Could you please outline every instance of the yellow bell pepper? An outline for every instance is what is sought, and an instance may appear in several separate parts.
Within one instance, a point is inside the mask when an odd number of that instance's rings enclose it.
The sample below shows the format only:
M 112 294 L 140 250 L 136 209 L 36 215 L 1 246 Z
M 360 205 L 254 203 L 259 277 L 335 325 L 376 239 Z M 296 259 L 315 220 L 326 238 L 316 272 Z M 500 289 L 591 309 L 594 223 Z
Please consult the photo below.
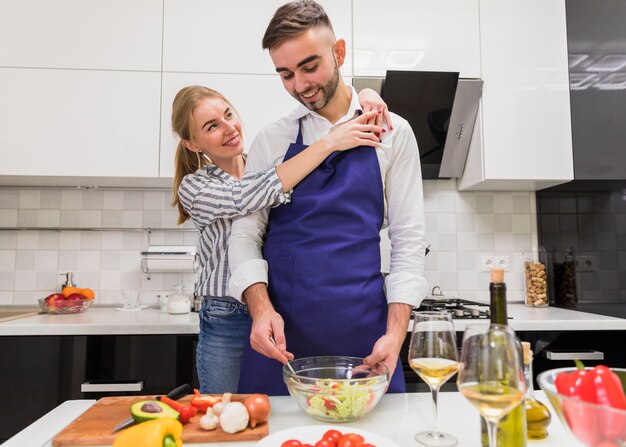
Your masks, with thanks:
M 160 418 L 144 422 L 129 428 L 122 432 L 115 440 L 113 447 L 180 447 L 183 445 L 181 437 L 183 426 L 179 421 L 171 418 Z

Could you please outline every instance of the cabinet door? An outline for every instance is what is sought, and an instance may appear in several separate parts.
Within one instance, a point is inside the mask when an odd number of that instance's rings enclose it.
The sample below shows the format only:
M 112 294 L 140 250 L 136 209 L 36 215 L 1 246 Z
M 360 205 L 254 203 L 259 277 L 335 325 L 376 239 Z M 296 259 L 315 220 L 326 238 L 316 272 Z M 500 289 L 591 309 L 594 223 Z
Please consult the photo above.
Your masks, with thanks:
M 159 71 L 161 66 L 162 19 L 163 8 L 162 0 L 109 0 L 105 1 L 89 0 L 4 0 L 0 4 L 0 66 L 7 67 L 72 68 L 131 70 L 148 70 Z
M 567 43 L 564 0 L 556 1 L 529 0 L 521 2 L 516 0 L 480 0 L 480 23 L 483 88 L 482 101 L 482 147 L 479 154 L 471 154 L 476 147 L 470 148 L 470 158 L 480 158 L 480 162 L 468 164 L 460 184 L 460 189 L 539 189 L 565 182 L 573 179 L 573 165 L 569 89 Z
M 81 70 L 55 70 L 2 68 L 0 72 L 0 141 L 0 176 L 15 176 L 158 177 L 160 73 Z
M 208 2 L 201 0 L 165 0 L 164 21 L 163 64 L 164 71 L 177 71 L 215 73 L 275 73 L 269 54 L 261 49 L 261 43 L 265 29 L 276 9 L 286 2 L 282 0 L 261 1 L 247 0 L 232 2 Z M 330 18 L 336 35 L 346 39 L 349 53 L 351 50 L 351 0 L 323 0 L 320 1 Z M 343 70 L 343 75 L 351 75 L 351 57 L 348 57 Z
M 481 77 L 478 5 L 478 0 L 390 0 L 383 3 L 375 0 L 360 0 L 354 2 L 354 76 L 383 76 L 387 70 L 458 71 L 462 77 Z
M 178 139 L 173 134 L 170 126 L 171 118 L 172 102 L 177 92 L 183 87 L 190 85 L 203 85 L 218 91 L 228 98 L 238 112 L 242 120 L 244 136 L 244 147 L 249 148 L 254 138 L 260 129 L 271 122 L 285 115 L 299 105 L 284 89 L 277 73 L 272 76 L 262 75 L 233 75 L 164 73 L 163 78 L 161 146 L 160 169 L 160 177 L 173 177 L 174 171 L 174 157 Z

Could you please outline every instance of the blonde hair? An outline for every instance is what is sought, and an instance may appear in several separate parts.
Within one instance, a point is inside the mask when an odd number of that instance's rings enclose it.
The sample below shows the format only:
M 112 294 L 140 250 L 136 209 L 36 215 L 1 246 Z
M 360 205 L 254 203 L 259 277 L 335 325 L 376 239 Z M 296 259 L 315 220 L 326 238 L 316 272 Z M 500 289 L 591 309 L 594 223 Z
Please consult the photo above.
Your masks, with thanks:
M 184 223 L 190 217 L 180 202 L 178 195 L 180 185 L 184 177 L 207 165 L 211 164 L 210 160 L 202 154 L 190 150 L 183 144 L 183 140 L 194 140 L 194 123 L 193 112 L 200 100 L 217 98 L 222 100 L 236 113 L 235 109 L 225 96 L 216 91 L 206 87 L 194 85 L 182 88 L 177 94 L 173 102 L 171 122 L 173 131 L 180 139 L 175 154 L 175 170 L 173 186 L 173 195 L 172 206 L 177 207 L 179 215 L 178 224 Z

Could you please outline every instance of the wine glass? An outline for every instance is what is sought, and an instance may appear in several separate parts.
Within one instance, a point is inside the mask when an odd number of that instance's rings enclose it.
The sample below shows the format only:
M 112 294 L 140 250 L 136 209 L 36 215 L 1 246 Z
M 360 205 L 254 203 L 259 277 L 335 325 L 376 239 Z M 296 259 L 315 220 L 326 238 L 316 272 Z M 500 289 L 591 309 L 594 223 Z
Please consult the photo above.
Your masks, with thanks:
M 459 367 L 455 332 L 453 326 L 451 315 L 443 312 L 413 312 L 413 329 L 410 341 L 408 359 L 411 367 L 430 387 L 433 400 L 433 430 L 418 433 L 415 437 L 416 441 L 424 445 L 434 447 L 450 447 L 456 445 L 458 441 L 454 436 L 437 431 L 437 397 L 440 386 L 456 373 Z
M 512 329 L 505 325 L 491 324 L 493 325 L 469 325 L 464 333 L 460 360 L 461 364 L 457 381 L 459 391 L 476 407 L 487 423 L 490 447 L 496 447 L 497 431 L 497 425 L 500 419 L 507 414 L 522 401 L 526 390 L 526 386 L 523 374 L 521 346 Z

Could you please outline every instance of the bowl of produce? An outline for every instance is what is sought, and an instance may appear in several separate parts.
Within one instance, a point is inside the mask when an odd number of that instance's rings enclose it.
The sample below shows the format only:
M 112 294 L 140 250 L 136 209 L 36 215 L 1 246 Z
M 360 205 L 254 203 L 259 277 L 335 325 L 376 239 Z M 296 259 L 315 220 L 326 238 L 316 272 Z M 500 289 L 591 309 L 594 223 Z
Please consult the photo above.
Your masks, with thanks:
M 287 364 L 283 366 L 283 379 L 291 395 L 305 413 L 317 420 L 327 422 L 346 422 L 358 420 L 376 406 L 387 389 L 389 381 L 389 372 L 387 367 L 381 363 L 375 369 L 365 365 L 362 358 L 343 356 L 322 356 L 301 358 L 291 361 L 292 372 Z
M 626 445 L 626 398 L 624 392 L 624 383 L 626 383 L 626 369 L 610 368 L 603 365 L 591 368 L 562 368 L 545 371 L 538 376 L 539 385 L 543 389 L 562 422 L 579 441 L 588 446 L 600 447 L 618 447 Z
M 70 288 L 66 288 L 60 293 L 54 293 L 45 298 L 38 300 L 39 306 L 44 313 L 59 314 L 73 314 L 82 312 L 88 309 L 94 302 L 94 295 L 92 289 L 85 289 L 65 290 Z M 74 290 L 79 290 L 84 291 L 84 294 L 79 292 Z

